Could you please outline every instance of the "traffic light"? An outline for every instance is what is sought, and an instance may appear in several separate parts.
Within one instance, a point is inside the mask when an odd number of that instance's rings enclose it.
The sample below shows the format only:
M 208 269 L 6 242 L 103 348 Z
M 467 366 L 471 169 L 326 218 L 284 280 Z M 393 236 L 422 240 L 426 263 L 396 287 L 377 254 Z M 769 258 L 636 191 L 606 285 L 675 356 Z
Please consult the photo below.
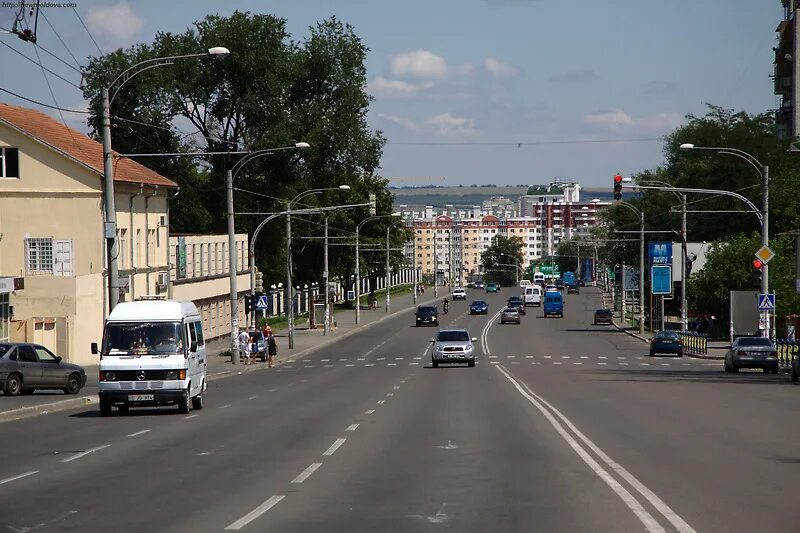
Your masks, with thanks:
M 245 294 L 244 297 L 244 308 L 245 314 L 250 314 L 252 305 L 252 298 L 249 294 Z
M 376 195 L 370 192 L 369 197 L 369 204 L 370 202 L 369 211 L 369 215 L 371 216 L 375 216 L 376 214 Z
M 751 276 L 751 280 L 753 285 L 759 288 L 761 287 L 762 275 L 763 272 L 762 267 L 764 266 L 763 262 L 759 259 L 754 259 L 752 263 L 754 268 L 753 272 Z
M 622 185 L 623 179 L 620 174 L 616 174 L 613 179 L 614 183 L 613 187 L 614 191 L 614 199 L 619 202 L 622 198 Z
M 255 274 L 255 292 L 258 293 L 262 293 L 263 291 L 263 275 L 260 271 L 256 271 Z

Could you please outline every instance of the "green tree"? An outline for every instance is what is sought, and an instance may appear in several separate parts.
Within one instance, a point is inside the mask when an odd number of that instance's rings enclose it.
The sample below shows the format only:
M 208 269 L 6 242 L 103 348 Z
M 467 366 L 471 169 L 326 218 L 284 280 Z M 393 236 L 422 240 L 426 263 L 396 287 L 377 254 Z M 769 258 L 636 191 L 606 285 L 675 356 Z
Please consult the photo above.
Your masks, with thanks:
M 483 270 L 486 274 L 487 281 L 496 281 L 506 286 L 513 286 L 517 277 L 517 272 L 514 266 L 507 265 L 519 265 L 520 268 L 524 267 L 523 244 L 523 240 L 519 237 L 505 238 L 507 237 L 497 236 L 489 247 L 484 250 L 481 255 L 481 262 Z

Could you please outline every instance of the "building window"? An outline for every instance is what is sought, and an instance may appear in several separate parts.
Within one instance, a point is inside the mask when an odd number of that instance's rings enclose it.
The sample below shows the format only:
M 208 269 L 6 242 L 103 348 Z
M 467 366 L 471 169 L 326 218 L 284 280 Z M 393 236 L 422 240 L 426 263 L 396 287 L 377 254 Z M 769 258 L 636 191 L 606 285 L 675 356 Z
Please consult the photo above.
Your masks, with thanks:
M 0 149 L 0 178 L 19 178 L 18 149 L 14 148 L 5 147 Z
M 117 230 L 118 245 L 119 255 L 119 269 L 126 269 L 128 264 L 127 232 L 127 228 L 121 228 Z
M 25 239 L 26 269 L 26 274 L 52 274 L 53 270 L 53 239 Z

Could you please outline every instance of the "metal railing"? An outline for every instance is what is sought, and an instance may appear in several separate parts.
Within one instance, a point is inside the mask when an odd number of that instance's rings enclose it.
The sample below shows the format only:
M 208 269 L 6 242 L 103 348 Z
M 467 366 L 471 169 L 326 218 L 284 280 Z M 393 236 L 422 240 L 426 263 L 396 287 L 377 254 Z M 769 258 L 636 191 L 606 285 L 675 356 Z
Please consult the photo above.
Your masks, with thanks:
M 681 338 L 683 345 L 683 350 L 688 353 L 699 355 L 707 355 L 708 351 L 708 340 L 707 335 L 694 332 L 688 331 L 681 334 Z
M 790 368 L 794 358 L 800 357 L 800 342 L 796 341 L 782 340 L 780 339 L 776 341 L 776 347 L 780 366 L 783 367 Z

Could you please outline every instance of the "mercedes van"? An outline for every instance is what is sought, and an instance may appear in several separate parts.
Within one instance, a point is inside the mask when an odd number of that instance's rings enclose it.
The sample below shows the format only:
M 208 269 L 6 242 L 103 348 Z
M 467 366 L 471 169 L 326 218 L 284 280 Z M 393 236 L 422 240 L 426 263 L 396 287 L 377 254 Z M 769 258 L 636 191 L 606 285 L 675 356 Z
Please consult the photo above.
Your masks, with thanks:
M 109 416 L 113 407 L 117 407 L 121 414 L 126 414 L 130 407 L 176 405 L 180 413 L 189 413 L 190 407 L 202 410 L 208 363 L 200 314 L 192 302 L 161 300 L 141 300 L 117 304 L 106 320 L 102 344 L 91 343 L 92 354 L 100 354 L 99 369 L 99 403 L 101 416 Z
M 523 293 L 524 301 L 526 306 L 541 306 L 542 300 L 542 288 L 538 285 L 529 285 L 524 288 L 524 295 Z

